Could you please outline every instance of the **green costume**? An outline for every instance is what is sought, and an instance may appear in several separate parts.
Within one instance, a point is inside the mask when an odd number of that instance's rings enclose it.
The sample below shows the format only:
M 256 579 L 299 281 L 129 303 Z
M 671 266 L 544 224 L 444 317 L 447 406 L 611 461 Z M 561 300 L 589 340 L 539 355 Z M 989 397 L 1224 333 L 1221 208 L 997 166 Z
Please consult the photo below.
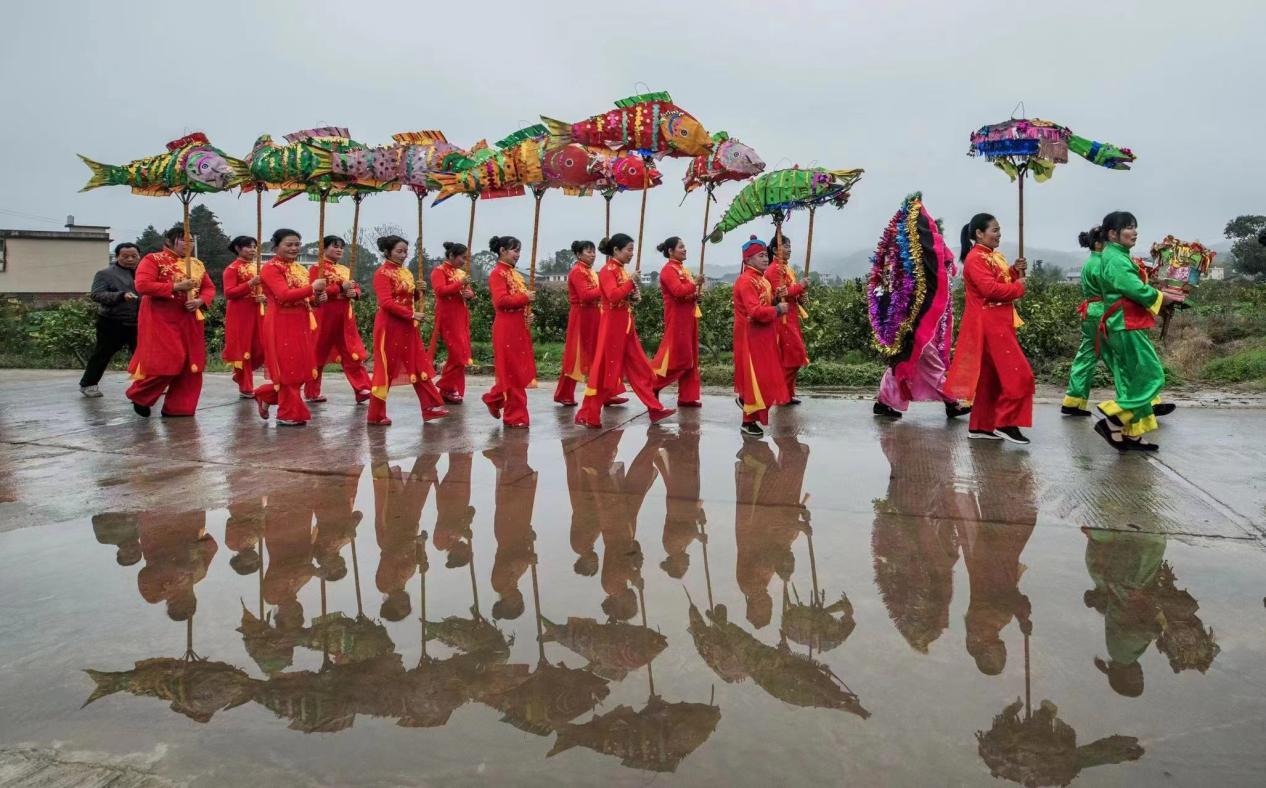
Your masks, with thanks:
M 1102 294 L 1094 285 L 1094 277 L 1098 276 L 1101 265 L 1101 252 L 1093 251 L 1082 267 L 1080 277 L 1080 287 L 1085 300 L 1079 310 L 1082 315 L 1081 326 L 1081 340 L 1071 366 L 1068 385 L 1062 406 L 1088 410 L 1088 401 L 1094 376 L 1099 360 L 1099 355 L 1095 349 L 1095 338 L 1103 311 Z
M 1110 243 L 1103 249 L 1100 268 L 1089 276 L 1089 285 L 1101 293 L 1103 314 L 1098 327 L 1098 349 L 1114 378 L 1116 398 L 1099 404 L 1100 412 L 1115 418 L 1123 425 L 1122 433 L 1135 438 L 1157 428 L 1153 406 L 1164 384 L 1163 368 L 1148 333 L 1163 302 L 1162 294 L 1142 279 L 1126 248 L 1117 243 Z

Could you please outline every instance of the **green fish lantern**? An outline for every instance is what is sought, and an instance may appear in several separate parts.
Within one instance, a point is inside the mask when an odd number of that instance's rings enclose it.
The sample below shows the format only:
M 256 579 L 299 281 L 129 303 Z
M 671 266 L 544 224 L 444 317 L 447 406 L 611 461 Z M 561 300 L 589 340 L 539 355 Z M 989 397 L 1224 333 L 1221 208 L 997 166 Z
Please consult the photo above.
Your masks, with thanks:
M 167 152 L 136 160 L 124 165 L 107 165 L 79 155 L 92 172 L 89 182 L 79 191 L 84 192 L 104 186 L 129 186 L 134 194 L 150 196 L 168 196 L 181 193 L 211 193 L 224 191 L 242 184 L 250 177 L 246 163 L 230 156 L 211 145 L 205 134 L 197 132 L 167 143 Z
M 725 234 L 762 215 L 775 215 L 799 208 L 811 208 L 826 204 L 842 208 L 848 201 L 851 189 L 862 176 L 863 169 L 831 170 L 820 168 L 792 168 L 760 174 L 738 193 L 707 237 L 714 243 L 719 243 Z

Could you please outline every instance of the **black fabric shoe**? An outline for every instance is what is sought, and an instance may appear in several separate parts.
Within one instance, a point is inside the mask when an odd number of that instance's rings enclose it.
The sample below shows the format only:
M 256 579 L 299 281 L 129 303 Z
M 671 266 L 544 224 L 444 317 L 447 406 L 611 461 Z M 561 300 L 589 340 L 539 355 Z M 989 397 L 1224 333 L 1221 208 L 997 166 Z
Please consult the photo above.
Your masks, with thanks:
M 901 419 L 903 415 L 900 411 L 898 411 L 883 403 L 876 401 L 873 405 L 872 411 L 874 416 L 896 419 Z
M 1032 442 L 1022 433 L 1018 427 L 1001 427 L 996 430 L 997 435 L 1010 442 L 1021 445 L 1027 445 Z
M 970 414 L 971 410 L 971 406 L 962 406 L 957 403 L 946 402 L 945 405 L 946 419 L 953 419 Z
M 751 437 L 760 438 L 764 436 L 764 432 L 758 422 L 746 422 L 741 425 L 740 431 L 744 436 Z
M 149 418 L 151 414 L 151 408 L 147 406 L 141 405 L 134 402 L 133 405 L 133 409 L 136 414 L 144 418 Z
M 793 406 L 802 404 L 802 400 L 798 397 L 792 396 L 785 404 Z
M 1153 406 L 1153 412 L 1155 416 L 1165 416 L 1173 413 L 1176 409 L 1176 405 L 1173 403 L 1161 403 Z
M 1003 436 L 996 431 L 988 430 L 969 430 L 969 439 L 990 440 L 1003 440 Z
M 1061 414 L 1065 416 L 1080 417 L 1088 417 L 1092 416 L 1092 412 L 1073 406 L 1061 406 Z

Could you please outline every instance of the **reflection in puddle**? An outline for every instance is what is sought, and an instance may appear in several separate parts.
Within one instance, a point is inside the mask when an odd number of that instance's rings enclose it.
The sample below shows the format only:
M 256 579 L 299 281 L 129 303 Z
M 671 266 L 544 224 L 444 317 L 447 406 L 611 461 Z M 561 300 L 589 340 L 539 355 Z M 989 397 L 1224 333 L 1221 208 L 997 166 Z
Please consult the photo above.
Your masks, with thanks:
M 889 619 L 906 651 L 923 660 L 947 632 L 959 633 L 938 654 L 952 653 L 997 689 L 996 712 L 987 730 L 970 723 L 978 756 L 993 775 L 1028 785 L 1066 785 L 1084 769 L 1141 759 L 1146 749 L 1135 736 L 1113 733 L 1085 745 L 1032 676 L 1032 653 L 1042 645 L 1025 559 L 1038 519 L 1038 480 L 1026 452 L 970 451 L 946 445 L 944 432 L 904 424 L 878 432 L 890 470 L 885 498 L 875 500 L 869 541 L 874 590 L 840 569 L 839 531 L 814 523 L 806 481 L 811 446 L 792 436 L 750 442 L 712 467 L 734 468 L 723 495 L 734 500 L 733 540 L 720 505 L 705 515 L 700 430 L 688 422 L 675 431 L 651 427 L 640 445 L 629 446 L 623 430 L 563 437 L 561 474 L 542 484 L 525 432 L 509 432 L 490 450 L 425 454 L 398 464 L 372 449 L 368 469 L 229 500 L 223 540 L 232 574 L 252 580 L 236 631 L 247 658 L 238 666 L 194 644 L 199 589 L 219 550 L 203 512 L 106 512 L 91 521 L 96 542 L 112 547 L 120 567 L 137 565 L 137 591 L 185 628 L 184 654 L 140 657 L 129 670 L 87 669 L 94 685 L 86 704 L 119 693 L 158 699 L 186 718 L 204 724 L 223 711 L 250 704 L 304 734 L 348 731 L 358 716 L 386 720 L 404 728 L 441 728 L 482 706 L 519 731 L 553 740 L 542 756 L 583 748 L 634 769 L 672 772 L 722 729 L 722 705 L 769 699 L 785 710 L 819 709 L 817 724 L 873 728 L 888 702 L 874 680 L 883 666 L 857 667 L 858 631 Z M 1117 695 L 1143 695 L 1142 656 L 1153 643 L 1175 671 L 1208 671 L 1220 650 L 1192 595 L 1179 587 L 1162 534 L 1085 529 L 1086 607 L 1102 616 L 1105 649 L 1084 659 Z M 565 517 L 571 569 L 538 556 L 539 504 Z M 646 510 L 662 505 L 648 494 L 663 483 L 662 561 L 645 566 Z M 428 586 L 438 578 L 457 581 L 457 614 L 428 611 Z M 959 556 L 964 567 L 961 629 L 950 619 Z M 358 505 L 357 492 L 373 495 L 373 554 Z M 553 600 L 542 610 L 542 587 L 587 588 Z M 701 686 L 708 702 L 682 696 L 682 676 Z M 245 471 L 230 471 L 229 490 L 250 490 Z M 880 618 L 864 618 L 866 593 L 875 595 Z M 716 689 L 727 684 L 740 692 L 717 704 Z M 751 725 L 745 709 L 731 712 L 734 726 Z M 394 640 L 411 624 L 419 629 L 403 644 Z M 845 681 L 846 674 L 862 685 L 867 703 Z M 587 616 L 578 606 L 587 601 L 602 613 Z M 452 587 L 442 597 L 454 611 Z

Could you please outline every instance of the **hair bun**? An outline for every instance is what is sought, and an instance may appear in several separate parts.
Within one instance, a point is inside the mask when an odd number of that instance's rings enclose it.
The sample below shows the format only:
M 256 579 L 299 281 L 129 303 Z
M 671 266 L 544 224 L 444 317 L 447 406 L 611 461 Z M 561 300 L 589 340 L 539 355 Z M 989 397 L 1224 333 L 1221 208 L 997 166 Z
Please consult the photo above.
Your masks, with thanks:
M 757 235 L 753 234 L 749 236 L 749 240 L 753 241 L 758 240 Z

